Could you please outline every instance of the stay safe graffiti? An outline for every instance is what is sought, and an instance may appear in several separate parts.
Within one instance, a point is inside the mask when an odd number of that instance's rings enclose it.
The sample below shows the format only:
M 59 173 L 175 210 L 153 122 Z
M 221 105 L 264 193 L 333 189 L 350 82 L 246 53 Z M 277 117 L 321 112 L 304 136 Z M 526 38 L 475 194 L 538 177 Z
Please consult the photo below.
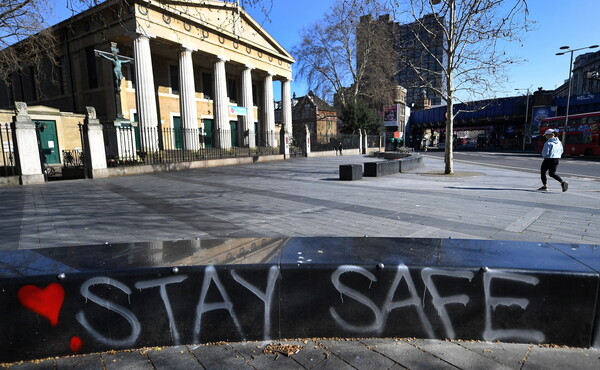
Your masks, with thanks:
M 146 274 L 81 277 L 43 284 L 26 284 L 17 287 L 13 301 L 3 312 L 3 326 L 19 323 L 21 330 L 8 330 L 0 346 L 17 352 L 29 336 L 32 342 L 54 343 L 47 351 L 74 353 L 155 345 L 175 345 L 220 340 L 268 340 L 272 338 L 316 335 L 327 336 L 346 336 L 417 335 L 424 338 L 455 338 L 492 340 L 511 340 L 540 343 L 546 340 L 545 324 L 527 319 L 532 303 L 539 308 L 540 278 L 529 274 L 498 270 L 449 270 L 429 268 L 411 268 L 401 264 L 381 270 L 352 265 L 325 268 L 283 269 L 278 265 L 247 268 L 218 268 L 212 265 L 202 268 L 162 271 Z M 3 294 L 3 302 L 10 298 Z

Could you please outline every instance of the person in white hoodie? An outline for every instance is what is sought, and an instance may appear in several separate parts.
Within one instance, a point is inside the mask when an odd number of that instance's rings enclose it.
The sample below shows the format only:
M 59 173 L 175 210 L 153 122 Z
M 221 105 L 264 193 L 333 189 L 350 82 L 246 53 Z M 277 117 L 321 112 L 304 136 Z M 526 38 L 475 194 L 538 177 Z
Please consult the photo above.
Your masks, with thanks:
M 543 147 L 541 154 L 544 159 L 543 160 L 540 171 L 542 183 L 542 187 L 537 190 L 544 191 L 548 191 L 546 172 L 548 172 L 549 176 L 560 182 L 561 186 L 563 192 L 567 191 L 569 183 L 563 180 L 556 172 L 560 159 L 563 153 L 563 146 L 557 136 L 557 131 L 551 129 L 547 129 L 544 134 L 547 140 Z

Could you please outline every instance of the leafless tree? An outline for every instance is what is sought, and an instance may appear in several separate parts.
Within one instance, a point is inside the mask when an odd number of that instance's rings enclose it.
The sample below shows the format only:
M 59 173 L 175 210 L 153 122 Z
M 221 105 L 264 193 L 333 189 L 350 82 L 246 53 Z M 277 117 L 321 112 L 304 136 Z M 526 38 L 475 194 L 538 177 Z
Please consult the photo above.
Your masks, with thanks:
M 394 48 L 388 48 L 389 30 L 378 22 L 371 22 L 369 16 L 383 13 L 385 10 L 380 1 L 358 0 L 337 0 L 321 20 L 303 29 L 300 44 L 293 48 L 292 53 L 297 58 L 296 75 L 306 80 L 313 91 L 329 102 L 333 101 L 335 96 L 337 106 L 344 107 L 355 103 L 361 96 L 365 98 L 381 98 L 384 90 L 395 70 L 395 63 L 385 64 Z M 382 76 L 382 81 L 376 79 Z
M 506 53 L 505 48 L 508 42 L 517 42 L 531 24 L 528 18 L 529 14 L 526 0 L 410 0 L 408 12 L 410 16 L 409 21 L 415 22 L 426 33 L 414 32 L 419 47 L 435 58 L 436 66 L 441 67 L 442 86 L 431 86 L 441 96 L 447 107 L 446 118 L 445 161 L 445 174 L 453 174 L 453 133 L 454 119 L 459 112 L 455 111 L 454 105 L 460 95 L 471 99 L 489 97 L 506 82 L 505 68 L 518 61 L 517 57 Z M 436 50 L 431 50 L 422 35 L 432 35 L 437 32 L 442 39 L 443 57 L 439 58 Z M 419 75 L 426 76 L 430 71 L 422 66 L 415 66 Z M 406 6 L 406 1 L 395 1 L 392 5 L 399 9 Z M 425 23 L 422 19 L 432 19 L 427 14 L 435 14 L 434 23 Z
M 0 0 L 0 51 L 0 80 L 10 81 L 10 76 L 14 71 L 32 67 L 33 70 L 39 73 L 45 69 L 40 67 L 49 60 L 54 60 L 54 50 L 55 40 L 53 35 L 45 29 L 49 26 L 43 22 L 52 8 L 52 4 L 46 0 Z M 22 63 L 27 60 L 27 64 Z

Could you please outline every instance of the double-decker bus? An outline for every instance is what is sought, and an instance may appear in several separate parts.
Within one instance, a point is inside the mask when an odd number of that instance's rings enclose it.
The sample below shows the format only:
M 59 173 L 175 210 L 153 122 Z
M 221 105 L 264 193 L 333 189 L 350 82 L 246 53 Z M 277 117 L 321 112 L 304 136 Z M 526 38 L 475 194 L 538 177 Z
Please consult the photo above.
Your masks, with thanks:
M 568 116 L 568 125 L 566 129 L 566 137 L 563 143 L 564 150 L 564 154 L 571 155 L 600 156 L 600 112 L 592 112 L 588 113 L 574 114 Z M 542 119 L 540 126 L 540 137 L 548 128 L 557 129 L 559 132 L 559 137 L 562 141 L 562 134 L 565 129 L 565 116 L 559 116 Z M 545 140 L 538 140 L 539 150 L 541 152 Z

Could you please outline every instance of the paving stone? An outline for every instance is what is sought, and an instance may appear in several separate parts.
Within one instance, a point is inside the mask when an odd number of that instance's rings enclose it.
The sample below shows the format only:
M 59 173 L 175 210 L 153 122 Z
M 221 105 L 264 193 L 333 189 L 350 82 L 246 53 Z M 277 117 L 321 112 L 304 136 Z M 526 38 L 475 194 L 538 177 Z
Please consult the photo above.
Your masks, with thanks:
M 46 359 L 48 360 L 28 362 L 17 363 L 4 367 L 0 367 L 2 369 L 6 368 L 12 370 L 55 370 L 56 368 L 54 359 Z
M 237 353 L 234 348 L 227 344 L 221 344 L 217 345 L 205 345 L 189 346 L 191 351 L 205 369 L 253 369 L 253 367 L 245 361 L 244 357 Z
M 231 344 L 235 350 L 245 358 L 247 362 L 257 369 L 269 369 L 273 368 L 282 369 L 294 369 L 303 368 L 298 359 L 297 358 L 300 352 L 303 352 L 305 345 L 300 342 L 292 341 L 270 341 L 268 342 L 248 342 Z M 297 353 L 288 355 L 281 353 L 270 353 L 264 354 L 263 351 L 267 345 L 294 345 L 303 347 Z
M 550 348 L 538 346 L 534 346 L 528 356 L 522 368 L 524 370 L 547 369 L 561 369 L 596 370 L 600 368 L 600 350 L 568 349 L 570 348 Z
M 426 352 L 434 355 L 459 368 L 495 369 L 507 369 L 508 367 L 490 358 L 484 356 L 460 346 L 454 342 L 423 340 L 411 340 L 409 343 L 416 346 Z
M 491 359 L 509 368 L 516 369 L 520 369 L 522 365 L 522 361 L 526 358 L 531 345 L 525 344 L 501 343 L 458 341 L 457 344 L 470 350 L 480 355 Z
M 104 366 L 106 370 L 118 370 L 122 369 L 135 370 L 143 370 L 154 369 L 150 360 L 138 350 L 133 351 L 124 351 L 112 353 L 104 353 L 101 355 Z
M 190 351 L 187 346 L 177 346 L 173 347 L 163 347 L 145 350 L 146 355 L 151 361 L 153 366 L 158 370 L 167 370 L 175 368 L 186 369 L 202 369 L 202 365 Z
M 372 352 L 371 349 L 366 346 L 362 343 L 357 341 L 346 341 L 342 340 L 338 341 L 318 341 L 322 344 L 330 351 L 351 365 L 359 369 L 374 368 L 381 368 L 386 369 L 394 364 L 394 362 L 388 358 L 376 352 Z
M 380 353 L 405 368 L 412 369 L 456 369 L 457 367 L 436 356 L 427 353 L 415 346 L 410 345 L 408 341 L 396 340 L 375 339 L 371 340 L 362 340 L 362 342 L 372 347 L 373 351 Z
M 95 370 L 93 369 L 103 370 L 104 368 L 100 354 L 91 354 L 89 355 L 84 355 L 59 358 L 56 361 L 56 368 L 62 370 Z

